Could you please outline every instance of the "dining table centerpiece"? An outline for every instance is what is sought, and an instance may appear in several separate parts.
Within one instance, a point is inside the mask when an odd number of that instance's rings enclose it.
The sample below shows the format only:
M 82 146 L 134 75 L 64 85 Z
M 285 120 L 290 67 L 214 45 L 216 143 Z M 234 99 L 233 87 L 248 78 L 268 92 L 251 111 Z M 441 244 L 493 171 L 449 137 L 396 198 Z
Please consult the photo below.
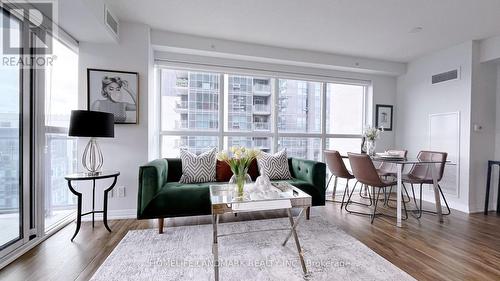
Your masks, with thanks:
M 364 128 L 363 136 L 366 140 L 366 153 L 371 156 L 375 156 L 376 141 L 380 136 L 380 134 L 383 130 L 383 128 L 369 127 Z
M 252 181 L 251 177 L 248 174 L 248 170 L 253 160 L 257 159 L 260 155 L 261 151 L 257 149 L 243 147 L 241 146 L 233 146 L 228 150 L 224 150 L 220 151 L 217 155 L 217 160 L 224 162 L 228 164 L 233 174 L 229 181 L 230 184 L 236 184 L 236 192 L 237 198 L 242 198 L 244 194 L 244 187 L 246 183 L 251 183 Z

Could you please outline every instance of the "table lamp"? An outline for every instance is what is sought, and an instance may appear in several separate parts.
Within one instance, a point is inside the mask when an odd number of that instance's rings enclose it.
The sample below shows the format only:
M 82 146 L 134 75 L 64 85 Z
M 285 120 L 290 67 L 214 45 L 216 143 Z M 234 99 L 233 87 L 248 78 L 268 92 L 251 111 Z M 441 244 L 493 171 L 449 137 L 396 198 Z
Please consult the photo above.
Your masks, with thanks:
M 114 138 L 114 115 L 110 113 L 82 110 L 73 110 L 71 113 L 69 131 L 68 135 L 74 137 L 91 137 L 85 148 L 82 158 L 83 167 L 87 170 L 89 175 L 97 175 L 101 172 L 101 168 L 103 164 L 103 155 L 97 142 L 97 138 Z

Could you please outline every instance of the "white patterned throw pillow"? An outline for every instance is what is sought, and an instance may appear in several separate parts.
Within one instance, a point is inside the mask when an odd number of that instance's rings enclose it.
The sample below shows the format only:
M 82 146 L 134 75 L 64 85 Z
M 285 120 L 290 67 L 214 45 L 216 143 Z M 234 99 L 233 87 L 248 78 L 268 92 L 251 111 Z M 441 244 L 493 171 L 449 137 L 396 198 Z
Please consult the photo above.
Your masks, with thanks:
M 180 152 L 180 156 L 182 164 L 182 175 L 178 183 L 193 183 L 216 182 L 216 156 L 217 150 L 214 148 L 210 150 L 199 155 L 196 155 L 186 150 L 182 149 Z
M 281 150 L 273 155 L 268 153 L 262 152 L 260 156 L 257 160 L 258 166 L 260 173 L 268 176 L 272 180 L 284 180 L 292 178 L 290 172 L 288 163 L 288 159 L 287 155 L 286 150 Z

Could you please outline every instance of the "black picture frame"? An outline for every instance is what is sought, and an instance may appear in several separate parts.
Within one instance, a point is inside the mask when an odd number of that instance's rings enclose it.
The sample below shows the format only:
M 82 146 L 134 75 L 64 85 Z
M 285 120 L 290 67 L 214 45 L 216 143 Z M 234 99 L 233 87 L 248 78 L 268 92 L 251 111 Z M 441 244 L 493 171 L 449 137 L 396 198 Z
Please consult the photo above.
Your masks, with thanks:
M 384 131 L 392 131 L 393 129 L 393 105 L 377 104 L 376 107 L 375 119 L 375 123 L 377 128 L 383 127 Z
M 139 76 L 138 72 L 103 69 L 91 68 L 87 68 L 87 109 L 90 110 L 107 112 L 115 114 L 115 124 L 139 124 Z M 119 85 L 120 89 L 123 87 L 128 95 L 127 102 L 119 101 L 124 103 L 123 107 L 124 109 L 118 117 L 116 113 L 109 110 L 103 110 L 99 108 L 96 108 L 96 101 L 103 102 L 107 102 L 105 97 L 103 97 L 102 91 L 104 91 L 102 86 L 104 82 L 103 77 L 112 79 L 114 81 L 120 81 Z M 135 114 L 131 113 L 135 111 Z

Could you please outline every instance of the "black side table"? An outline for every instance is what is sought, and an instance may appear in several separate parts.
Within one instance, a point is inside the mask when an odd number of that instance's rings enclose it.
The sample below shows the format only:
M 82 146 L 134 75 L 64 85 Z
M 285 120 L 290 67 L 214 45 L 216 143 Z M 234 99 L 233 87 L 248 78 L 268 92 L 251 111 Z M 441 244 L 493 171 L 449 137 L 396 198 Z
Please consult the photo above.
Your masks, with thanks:
M 68 186 L 70 190 L 73 194 L 77 196 L 77 222 L 76 230 L 71 240 L 72 242 L 78 233 L 80 229 L 81 223 L 81 217 L 87 215 L 92 214 L 92 227 L 94 227 L 94 214 L 99 213 L 103 213 L 103 219 L 104 225 L 109 232 L 112 232 L 107 223 L 107 212 L 108 194 L 114 187 L 117 181 L 117 177 L 121 174 L 117 171 L 105 171 L 95 175 L 90 175 L 86 173 L 81 173 L 73 174 L 65 176 L 65 178 L 68 182 Z M 82 193 L 77 192 L 72 186 L 71 183 L 73 181 L 86 181 L 91 179 L 93 183 L 92 196 L 93 197 L 92 204 L 92 211 L 82 214 Z M 104 205 L 102 211 L 95 211 L 95 184 L 96 180 L 101 179 L 105 179 L 107 178 L 114 178 L 114 180 L 110 187 L 104 190 Z
M 492 166 L 497 165 L 500 167 L 500 161 L 497 161 L 489 160 L 488 163 L 486 191 L 485 199 L 484 214 L 488 215 L 489 200 L 490 190 L 491 178 L 491 174 Z M 498 188 L 497 205 L 496 212 L 500 214 L 500 180 L 499 178 Z

